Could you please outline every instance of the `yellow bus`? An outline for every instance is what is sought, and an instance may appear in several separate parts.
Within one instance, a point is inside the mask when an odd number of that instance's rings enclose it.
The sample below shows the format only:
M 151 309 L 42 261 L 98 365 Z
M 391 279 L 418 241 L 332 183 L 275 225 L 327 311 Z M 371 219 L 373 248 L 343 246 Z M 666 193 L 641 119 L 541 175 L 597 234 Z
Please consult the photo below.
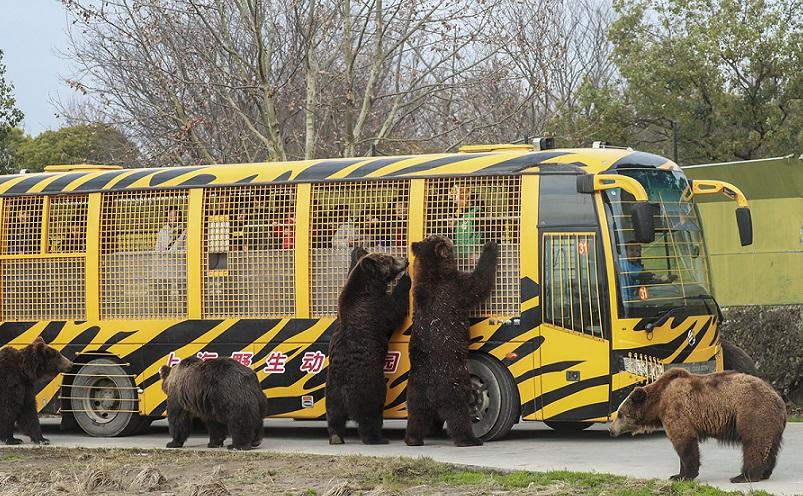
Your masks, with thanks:
M 166 412 L 158 369 L 187 357 L 231 357 L 254 369 L 269 399 L 271 417 L 323 419 L 328 345 L 337 314 L 337 297 L 347 274 L 352 246 L 409 257 L 410 243 L 432 234 L 463 235 L 456 249 L 462 269 L 472 269 L 484 240 L 500 242 L 500 263 L 493 295 L 472 316 L 469 365 L 474 387 L 474 431 L 485 440 L 502 438 L 518 420 L 543 420 L 556 429 L 580 429 L 594 422 L 606 422 L 632 388 L 673 366 L 704 373 L 723 369 L 718 332 L 718 307 L 712 296 L 701 227 L 692 199 L 697 195 L 720 192 L 735 198 L 743 244 L 751 242 L 748 202 L 735 186 L 713 181 L 688 181 L 675 163 L 655 155 L 617 148 L 554 149 L 543 139 L 535 145 L 485 145 L 464 147 L 459 153 L 164 168 L 122 169 L 111 166 L 82 165 L 49 167 L 45 173 L 0 176 L 0 345 L 23 346 L 40 336 L 75 362 L 75 370 L 38 387 L 38 409 L 58 413 L 94 437 L 132 434 Z M 392 337 L 386 362 L 387 392 L 385 418 L 404 419 L 410 319 Z

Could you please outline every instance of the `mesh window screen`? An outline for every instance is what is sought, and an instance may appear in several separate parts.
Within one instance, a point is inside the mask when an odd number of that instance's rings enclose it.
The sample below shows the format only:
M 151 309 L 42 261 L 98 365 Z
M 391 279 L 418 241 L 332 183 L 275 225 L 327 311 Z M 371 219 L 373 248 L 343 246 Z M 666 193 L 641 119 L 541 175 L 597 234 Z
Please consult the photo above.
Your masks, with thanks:
M 112 192 L 104 195 L 101 225 L 101 314 L 103 318 L 178 318 L 186 315 L 186 233 L 187 193 L 183 191 Z
M 68 320 L 81 320 L 85 318 L 85 288 L 84 258 L 53 258 L 14 260 L 4 260 L 2 276 L 3 292 L 3 319 L 7 321 Z
M 363 246 L 370 252 L 380 251 L 399 257 L 407 256 L 407 243 L 406 239 L 409 183 L 405 181 L 378 181 L 372 182 L 315 184 L 312 189 L 311 224 L 311 279 L 312 299 L 311 312 L 314 317 L 337 315 L 337 299 L 348 272 L 351 250 L 356 246 Z
M 500 259 L 494 290 L 489 300 L 476 309 L 472 316 L 500 315 L 504 316 L 519 315 L 520 309 L 519 247 L 520 191 L 520 177 L 495 176 L 470 178 L 440 178 L 427 180 L 425 235 L 446 235 L 453 241 L 459 270 L 473 271 L 485 242 L 492 240 L 500 243 Z
M 204 313 L 206 317 L 235 317 L 239 316 L 266 317 L 291 316 L 295 314 L 295 275 L 294 271 L 295 221 L 295 185 L 276 185 L 210 189 L 205 191 L 204 208 Z
M 41 252 L 42 217 L 43 213 L 44 197 L 38 196 L 23 196 L 4 199 L 4 224 L 6 228 L 6 235 L 3 254 L 37 254 Z
M 82 253 L 86 251 L 86 240 L 88 201 L 87 195 L 76 195 L 74 196 L 58 196 L 50 198 L 48 229 L 47 233 L 48 239 L 48 253 Z

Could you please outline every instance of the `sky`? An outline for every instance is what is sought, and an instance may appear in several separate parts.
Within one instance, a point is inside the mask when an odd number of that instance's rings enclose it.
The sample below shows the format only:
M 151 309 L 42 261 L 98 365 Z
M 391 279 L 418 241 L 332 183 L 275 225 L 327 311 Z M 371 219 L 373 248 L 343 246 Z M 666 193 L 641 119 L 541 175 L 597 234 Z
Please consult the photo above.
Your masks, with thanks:
M 0 0 L 0 49 L 4 51 L 3 62 L 6 67 L 6 80 L 13 83 L 17 106 L 26 115 L 22 125 L 25 132 L 34 136 L 45 130 L 58 128 L 60 124 L 55 115 L 57 110 L 53 103 L 58 100 L 68 101 L 77 96 L 62 80 L 73 74 L 72 64 L 57 52 L 66 47 L 68 22 L 65 9 L 58 0 Z

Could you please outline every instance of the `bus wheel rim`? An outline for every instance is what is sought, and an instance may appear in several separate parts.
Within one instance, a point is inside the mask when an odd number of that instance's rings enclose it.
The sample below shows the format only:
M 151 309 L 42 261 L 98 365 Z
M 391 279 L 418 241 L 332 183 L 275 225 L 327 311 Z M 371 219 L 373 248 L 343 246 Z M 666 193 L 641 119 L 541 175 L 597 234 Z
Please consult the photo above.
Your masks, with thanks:
M 119 392 L 113 380 L 107 377 L 97 377 L 87 384 L 85 396 L 82 401 L 86 415 L 94 422 L 98 424 L 106 424 L 112 422 L 118 414 L 112 410 L 120 410 L 120 397 Z

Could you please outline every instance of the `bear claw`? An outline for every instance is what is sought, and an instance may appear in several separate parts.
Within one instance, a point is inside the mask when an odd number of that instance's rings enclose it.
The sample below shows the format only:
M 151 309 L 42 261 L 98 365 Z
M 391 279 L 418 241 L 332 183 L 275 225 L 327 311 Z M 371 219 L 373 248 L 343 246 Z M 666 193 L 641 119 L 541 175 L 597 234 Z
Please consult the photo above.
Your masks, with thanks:
M 43 438 L 41 438 L 41 439 L 33 441 L 31 441 L 35 444 L 40 445 L 49 445 L 50 443 L 49 439 Z
M 183 443 L 179 443 L 175 441 L 172 441 L 166 444 L 167 449 L 168 448 L 181 448 L 183 445 Z
M 19 439 L 11 437 L 3 441 L 8 445 L 18 445 L 23 443 L 23 441 Z
M 682 474 L 676 474 L 669 477 L 670 480 L 681 481 L 687 481 L 692 480 L 697 476 L 690 476 Z
M 331 434 L 329 440 L 329 444 L 332 445 L 337 445 L 344 444 L 344 440 L 343 439 L 340 435 L 336 434 Z
M 730 481 L 732 483 L 742 483 L 757 482 L 752 480 L 744 474 L 738 474 L 740 475 L 731 478 Z
M 390 444 L 389 443 L 388 439 L 384 438 L 371 438 L 367 439 L 363 439 L 363 444 L 370 445 Z

